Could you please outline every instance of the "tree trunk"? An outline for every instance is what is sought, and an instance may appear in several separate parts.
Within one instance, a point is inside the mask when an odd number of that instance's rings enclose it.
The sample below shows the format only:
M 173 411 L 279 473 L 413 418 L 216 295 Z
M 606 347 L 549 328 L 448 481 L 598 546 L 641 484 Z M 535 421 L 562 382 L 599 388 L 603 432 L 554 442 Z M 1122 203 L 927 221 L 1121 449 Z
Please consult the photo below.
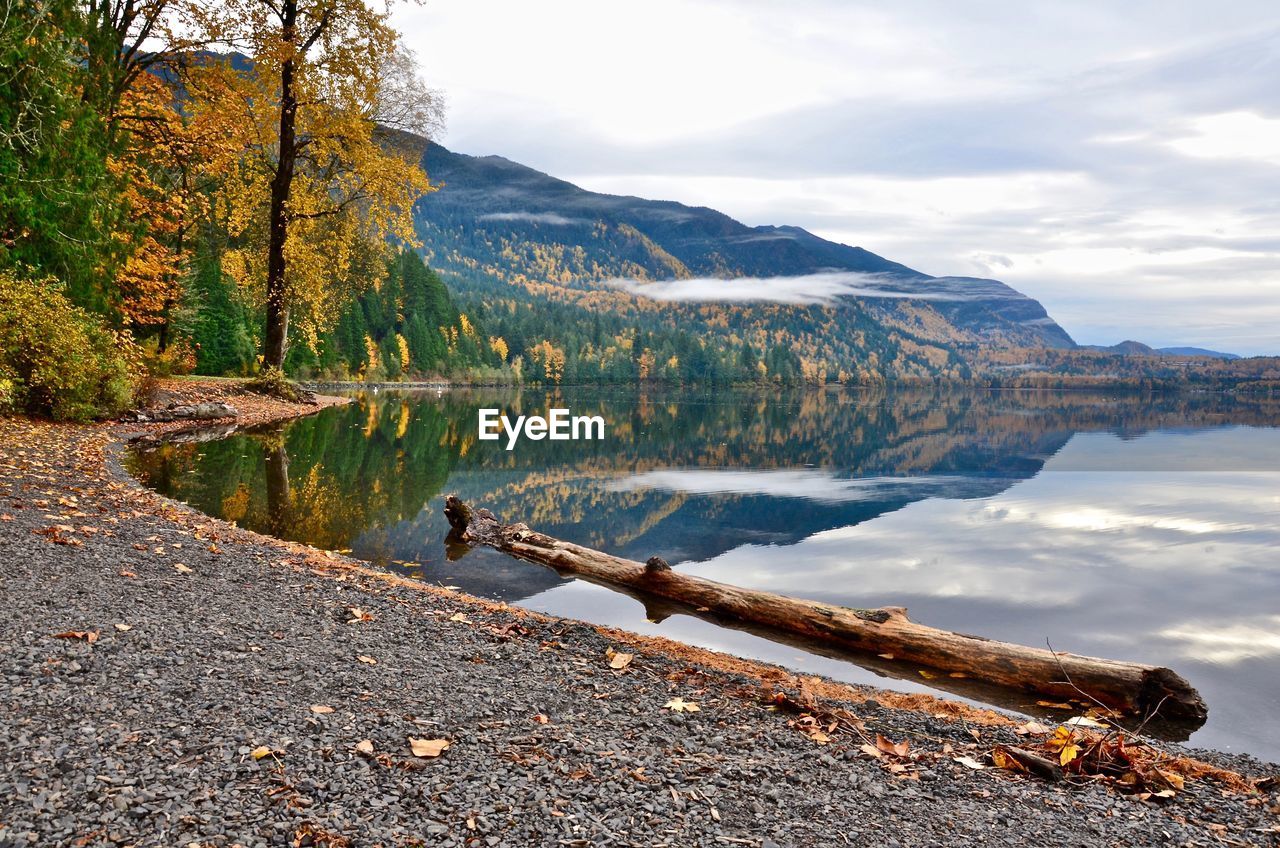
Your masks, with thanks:
M 287 300 L 285 247 L 288 225 L 288 209 L 297 156 L 296 118 L 297 102 L 294 86 L 295 60 L 290 56 L 281 63 L 281 85 L 278 142 L 278 159 L 271 187 L 266 285 L 267 289 L 266 322 L 263 356 L 263 367 L 282 369 L 287 348 L 289 309 Z M 285 0 L 281 6 L 282 38 L 288 45 L 297 41 L 297 0 Z
M 453 495 L 446 499 L 445 512 L 456 532 L 468 543 L 487 545 L 521 558 L 595 581 L 631 589 L 644 596 L 688 606 L 732 621 L 745 622 L 855 652 L 881 657 L 1009 689 L 1019 690 L 1058 700 L 1090 698 L 1120 713 L 1145 717 L 1156 715 L 1166 720 L 1203 723 L 1208 710 L 1196 690 L 1169 668 L 1083 656 L 1012 644 L 933 628 L 910 621 L 904 608 L 853 609 L 734 586 L 679 573 L 655 556 L 645 563 L 620 558 L 531 531 L 525 524 L 504 525 L 485 509 L 472 509 Z

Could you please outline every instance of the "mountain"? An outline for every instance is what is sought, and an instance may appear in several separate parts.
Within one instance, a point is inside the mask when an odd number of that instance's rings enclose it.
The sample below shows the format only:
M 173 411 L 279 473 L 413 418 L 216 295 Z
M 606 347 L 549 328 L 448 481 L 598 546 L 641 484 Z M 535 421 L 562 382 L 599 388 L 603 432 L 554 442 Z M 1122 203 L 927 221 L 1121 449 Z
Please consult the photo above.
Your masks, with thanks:
M 1239 355 L 1221 352 L 1195 347 L 1173 347 L 1155 348 L 1140 342 L 1132 340 L 1127 340 L 1111 346 L 1093 345 L 1079 346 L 1085 350 L 1090 350 L 1127 356 L 1183 356 L 1221 359 L 1230 361 L 1240 359 Z
M 580 359 L 585 349 L 590 360 L 578 377 L 599 377 L 592 369 L 610 368 L 601 351 L 615 346 L 641 356 L 621 335 L 641 333 L 661 366 L 664 344 L 679 361 L 691 352 L 678 336 L 693 336 L 703 350 L 723 354 L 707 367 L 756 362 L 772 347 L 783 346 L 795 370 L 853 378 L 859 369 L 893 377 L 964 376 L 966 351 L 987 347 L 1073 348 L 1074 342 L 1037 301 L 998 281 L 964 277 L 934 277 L 855 246 L 835 243 L 793 226 L 747 226 L 716 210 L 673 202 L 595 193 L 501 157 L 459 155 L 433 142 L 424 153 L 424 167 L 439 189 L 420 202 L 414 213 L 425 256 L 492 331 L 520 336 L 510 348 L 513 357 L 546 341 Z M 698 280 L 699 300 L 669 294 L 675 284 L 646 289 L 646 282 Z M 719 288 L 715 280 L 755 278 Z M 724 302 L 707 302 L 707 284 L 717 301 L 723 291 Z M 789 278 L 784 287 L 771 278 Z
M 1132 340 L 1126 340 L 1116 344 L 1108 346 L 1098 345 L 1089 345 L 1081 346 L 1083 349 L 1128 356 L 1152 356 L 1157 355 L 1157 351 L 1144 343 Z
M 1236 360 L 1241 358 L 1238 354 L 1216 351 L 1195 347 L 1166 347 L 1157 349 L 1158 353 L 1168 355 L 1200 357 L 1204 357 L 1228 360 Z

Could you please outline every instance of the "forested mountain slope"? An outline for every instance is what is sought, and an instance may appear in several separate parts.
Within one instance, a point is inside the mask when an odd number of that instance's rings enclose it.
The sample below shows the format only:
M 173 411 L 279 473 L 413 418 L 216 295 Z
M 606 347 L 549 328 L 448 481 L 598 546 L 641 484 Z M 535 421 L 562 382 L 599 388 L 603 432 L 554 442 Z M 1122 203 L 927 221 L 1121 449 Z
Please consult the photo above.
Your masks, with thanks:
M 857 247 L 830 242 L 797 227 L 749 227 L 713 209 L 591 192 L 503 158 L 459 155 L 433 143 L 423 155 L 427 173 L 442 188 L 419 203 L 415 217 L 427 262 L 442 273 L 469 312 L 475 312 L 488 335 L 502 338 L 509 357 L 549 379 L 776 379 L 813 382 L 968 376 L 967 352 L 992 347 L 1071 347 L 1075 344 L 1036 301 L 995 280 L 954 277 L 932 277 Z M 721 301 L 701 299 L 716 283 L 702 278 L 787 278 L 794 303 L 755 299 L 753 292 L 777 290 L 776 282 L 738 281 Z M 645 282 L 697 279 L 699 295 L 682 293 L 678 285 L 646 290 Z

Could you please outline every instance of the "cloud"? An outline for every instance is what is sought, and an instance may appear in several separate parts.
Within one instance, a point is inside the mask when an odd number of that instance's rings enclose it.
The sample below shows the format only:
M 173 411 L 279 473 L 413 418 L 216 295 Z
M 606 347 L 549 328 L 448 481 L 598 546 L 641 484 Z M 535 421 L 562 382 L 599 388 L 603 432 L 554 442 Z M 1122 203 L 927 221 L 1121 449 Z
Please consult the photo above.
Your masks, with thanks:
M 526 222 L 538 224 L 557 225 L 574 225 L 588 223 L 583 219 L 570 218 L 553 212 L 546 212 L 540 213 L 516 211 L 517 212 L 490 213 L 478 216 L 477 220 L 484 221 Z
M 666 469 L 636 474 L 613 482 L 609 488 L 614 491 L 631 491 L 645 489 L 659 489 L 691 495 L 734 495 L 800 499 L 826 503 L 844 503 L 893 497 L 896 490 L 916 492 L 910 497 L 963 497 L 977 486 L 984 495 L 988 492 L 991 478 L 974 478 L 950 475 L 898 477 L 843 478 L 826 471 L 694 469 Z
M 645 281 L 627 278 L 610 279 L 605 284 L 645 298 L 670 302 L 761 302 L 803 305 L 831 303 L 842 297 L 880 298 L 959 302 L 997 299 L 1008 300 L 1025 300 L 1024 296 L 997 281 L 972 278 L 909 278 L 841 271 L 832 271 L 797 276 L 760 278 L 755 277 L 674 279 L 659 281 Z

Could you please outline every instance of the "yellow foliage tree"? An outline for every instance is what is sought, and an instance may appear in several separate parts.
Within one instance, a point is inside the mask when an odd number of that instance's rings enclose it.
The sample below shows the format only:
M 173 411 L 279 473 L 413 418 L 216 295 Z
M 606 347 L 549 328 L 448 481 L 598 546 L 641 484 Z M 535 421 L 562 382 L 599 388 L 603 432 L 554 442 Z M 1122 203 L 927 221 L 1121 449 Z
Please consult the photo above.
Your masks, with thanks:
M 412 59 L 389 20 L 389 9 L 372 7 L 362 0 L 229 0 L 221 4 L 199 7 L 192 15 L 217 41 L 250 47 L 254 66 L 242 75 L 244 92 L 239 113 L 249 135 L 260 140 L 239 163 L 226 195 L 231 235 L 236 242 L 224 265 L 265 306 L 266 322 L 263 358 L 266 367 L 281 368 L 285 356 L 291 315 L 309 341 L 333 324 L 344 305 L 385 272 L 382 260 L 388 238 L 414 245 L 411 207 L 431 187 L 420 165 L 420 148 L 407 147 L 402 129 L 428 135 L 439 121 L 439 99 L 416 78 Z

